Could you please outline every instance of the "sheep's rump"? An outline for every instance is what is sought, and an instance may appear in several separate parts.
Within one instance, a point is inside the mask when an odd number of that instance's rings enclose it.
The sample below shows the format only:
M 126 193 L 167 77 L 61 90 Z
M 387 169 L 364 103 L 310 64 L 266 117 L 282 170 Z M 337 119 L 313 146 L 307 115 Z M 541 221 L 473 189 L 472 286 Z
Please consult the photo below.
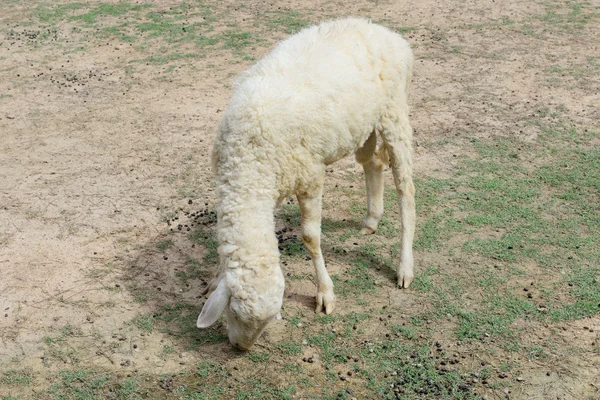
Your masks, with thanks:
M 319 155 L 325 164 L 336 161 L 362 145 L 389 107 L 405 106 L 405 95 L 412 68 L 412 53 L 408 43 L 399 35 L 381 26 L 359 19 L 348 19 L 329 22 L 308 28 L 282 42 L 269 54 L 239 76 L 235 83 L 235 92 L 230 102 L 222 127 L 221 135 L 247 135 L 254 140 L 264 141 L 293 150 L 299 146 L 308 147 L 313 155 Z

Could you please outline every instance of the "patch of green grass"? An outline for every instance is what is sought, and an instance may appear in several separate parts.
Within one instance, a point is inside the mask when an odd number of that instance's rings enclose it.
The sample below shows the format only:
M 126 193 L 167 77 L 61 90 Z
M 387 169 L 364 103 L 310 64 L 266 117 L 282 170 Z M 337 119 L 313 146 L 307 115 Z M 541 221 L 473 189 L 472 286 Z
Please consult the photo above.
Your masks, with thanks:
M 549 29 L 552 28 L 560 30 L 561 33 L 573 33 L 583 29 L 588 23 L 599 18 L 600 17 L 600 13 L 592 12 L 585 8 L 588 4 L 565 2 L 553 2 L 546 5 L 546 13 L 538 17 Z
M 161 352 L 161 356 L 163 359 L 167 357 L 167 356 L 176 352 L 177 350 L 173 345 L 165 344 L 162 349 Z
M 443 372 L 436 368 L 435 359 L 431 354 L 431 349 L 427 346 L 401 344 L 398 339 L 384 341 L 366 348 L 362 353 L 364 367 L 359 374 L 367 378 L 367 389 L 379 398 L 392 399 L 396 398 L 395 387 L 402 389 L 402 398 L 432 398 L 436 397 L 458 399 L 474 399 L 478 398 L 458 371 Z
M 205 361 L 196 365 L 195 372 L 199 377 L 203 378 L 207 378 L 212 375 L 218 375 L 222 376 L 225 375 L 225 370 L 221 366 L 210 361 Z
M 298 325 L 301 321 L 302 315 L 299 313 L 297 313 L 293 316 L 288 318 L 288 322 L 292 325 L 294 326 Z
M 540 346 L 531 346 L 526 349 L 526 352 L 528 356 L 528 358 L 533 360 L 540 359 L 547 359 L 549 356 L 544 347 Z
M 111 26 L 103 28 L 101 34 L 102 36 L 115 37 L 123 42 L 130 43 L 135 43 L 139 37 L 123 32 L 122 28 L 117 26 Z
M 209 328 L 199 330 L 196 326 L 197 317 L 201 309 L 201 304 L 192 304 L 181 302 L 177 302 L 173 304 L 162 305 L 154 316 L 154 320 L 161 323 L 160 330 L 172 336 L 181 340 L 186 349 L 193 349 L 200 345 L 207 343 L 214 343 L 227 340 L 227 335 L 221 324 L 216 324 Z
M 248 46 L 256 44 L 259 39 L 255 35 L 254 33 L 247 31 L 242 31 L 240 32 L 236 31 L 230 30 L 222 33 L 223 41 L 223 46 L 227 49 L 231 49 L 239 51 L 243 49 Z
M 295 203 L 291 203 L 289 204 L 282 204 L 279 209 L 278 218 L 281 220 L 286 221 L 286 223 L 293 227 L 301 227 L 301 217 L 300 210 L 299 206 Z
M 287 356 L 299 354 L 302 352 L 301 346 L 297 342 L 289 341 L 284 341 L 286 342 L 282 342 L 277 345 L 278 348 L 283 354 Z
M 349 268 L 344 272 L 342 276 L 336 274 L 332 276 L 332 279 L 336 288 L 336 293 L 344 297 L 351 295 L 357 297 L 363 294 L 373 293 L 375 290 L 375 280 L 369 272 L 370 266 L 369 264 L 361 260 L 357 260 L 351 264 Z
M 109 378 L 105 375 L 92 370 L 61 370 L 56 376 L 57 381 L 46 391 L 55 398 L 74 398 L 79 399 L 99 397 L 103 390 L 108 388 Z
M 202 277 L 206 278 L 212 276 L 214 273 L 214 268 L 217 263 L 217 259 L 218 255 L 212 253 L 211 249 L 205 256 L 203 262 L 201 263 L 191 257 L 187 257 L 185 263 L 186 271 L 177 270 L 175 274 L 185 283 L 189 281 L 187 280 L 197 279 Z
M 600 310 L 600 270 L 594 266 L 587 268 L 579 266 L 573 268 L 567 279 L 569 291 L 568 292 L 572 301 L 565 304 L 560 303 L 553 305 L 550 314 L 551 319 L 555 321 L 577 319 L 599 314 Z
M 392 325 L 392 333 L 400 335 L 406 339 L 411 340 L 417 339 L 418 337 L 417 333 L 416 332 L 413 328 L 407 327 L 400 325 Z
M 185 60 L 200 58 L 204 57 L 203 55 L 196 53 L 170 53 L 172 54 L 160 55 L 155 55 L 142 59 L 135 61 L 139 63 L 158 64 L 166 64 L 174 61 Z M 189 196 L 186 194 L 182 194 L 186 197 L 196 197 L 194 196 Z
M 154 319 L 151 313 L 147 312 L 145 313 L 141 313 L 136 316 L 132 321 L 133 324 L 143 331 L 147 333 L 151 333 L 154 329 Z
M 274 384 L 267 379 L 263 378 L 252 378 L 247 381 L 246 386 L 247 387 L 242 390 L 237 391 L 233 398 L 237 400 L 256 399 L 283 399 L 287 400 L 292 398 L 296 391 L 295 387 L 293 385 L 289 385 L 283 388 L 279 388 L 273 385 Z
M 165 239 L 157 244 L 156 247 L 160 250 L 164 250 L 171 246 L 173 243 L 172 239 Z
M 201 266 L 206 268 L 207 266 L 214 267 L 218 262 L 218 242 L 216 238 L 216 234 L 213 228 L 216 221 L 216 214 L 212 210 L 209 214 L 204 216 L 202 220 L 198 221 L 201 225 L 199 227 L 191 231 L 188 236 L 189 240 L 196 244 L 200 244 L 207 250 L 200 265 L 198 265 L 196 261 L 190 258 L 186 259 L 186 265 L 193 270 Z M 189 271 L 193 275 L 194 271 Z
M 292 11 L 274 10 L 264 13 L 261 19 L 261 22 L 265 22 L 269 30 L 282 30 L 288 34 L 293 34 L 308 26 L 310 23 L 306 16 L 297 11 Z
M 421 270 L 420 273 L 415 276 L 415 279 L 412 284 L 413 289 L 419 292 L 426 292 L 431 291 L 436 287 L 431 277 L 438 274 L 440 272 L 436 269 L 431 267 L 426 268 Z
M 345 361 L 348 355 L 348 349 L 346 349 L 341 345 L 342 339 L 328 329 L 323 329 L 316 333 L 309 335 L 306 339 L 309 344 L 319 348 L 320 350 L 322 359 L 325 366 L 328 366 Z
M 40 394 L 46 395 L 53 399 L 67 399 L 80 400 L 103 399 L 109 399 L 130 400 L 144 398 L 149 393 L 134 379 L 126 379 L 120 381 L 105 373 L 92 370 L 80 369 L 82 370 L 63 370 L 58 373 L 55 378 L 56 382 Z
M 3 384 L 10 385 L 25 385 L 25 386 L 30 384 L 32 380 L 32 375 L 30 371 L 26 371 L 8 370 L 10 371 L 3 372 L 0 380 Z
M 297 238 L 292 237 L 287 239 L 282 243 L 279 244 L 279 249 L 281 254 L 288 257 L 297 257 L 306 256 L 307 252 L 305 247 L 302 241 Z
M 600 253 L 600 222 L 597 199 L 600 192 L 600 148 L 590 144 L 598 134 L 589 130 L 579 131 L 560 120 L 560 114 L 548 109 L 541 109 L 539 115 L 554 118 L 546 125 L 539 124 L 540 135 L 538 147 L 509 138 L 495 138 L 488 140 L 470 139 L 476 155 L 458 160 L 456 177 L 452 180 L 420 179 L 417 183 L 417 200 L 420 222 L 415 248 L 424 250 L 443 249 L 443 239 L 450 238 L 453 231 L 470 234 L 446 251 L 467 263 L 474 256 L 506 265 L 506 272 L 475 265 L 457 286 L 454 278 L 440 277 L 439 285 L 433 284 L 431 272 L 426 269 L 418 274 L 413 286 L 418 291 L 427 292 L 436 306 L 428 318 L 439 319 L 449 315 L 457 319 L 456 337 L 463 341 L 492 339 L 501 347 L 510 351 L 520 351 L 520 333 L 512 324 L 517 320 L 560 320 L 581 318 L 597 314 L 600 309 L 600 285 L 595 261 Z M 544 271 L 546 277 L 557 283 L 536 288 L 533 298 L 513 293 L 506 284 L 507 275 L 527 276 L 529 272 L 520 266 L 525 260 Z M 482 301 L 465 303 L 463 292 L 483 291 Z M 452 228 L 440 232 L 440 226 Z
M 246 356 L 248 359 L 255 363 L 262 363 L 268 361 L 270 358 L 270 353 L 268 352 L 250 351 Z
M 91 24 L 97 22 L 98 17 L 111 16 L 121 16 L 133 11 L 139 11 L 151 6 L 148 4 L 135 4 L 124 2 L 112 4 L 107 3 L 101 4 L 91 9 L 85 13 L 72 16 L 71 18 L 75 20 L 80 20 L 86 23 Z
M 33 13 L 33 15 L 39 19 L 39 21 L 46 23 L 54 23 L 64 19 L 70 15 L 73 15 L 73 11 L 79 10 L 85 6 L 83 3 L 74 2 L 74 3 L 61 4 L 51 8 L 44 4 L 43 3 L 37 6 Z
M 415 179 L 416 192 L 415 199 L 418 215 L 426 214 L 430 217 L 426 219 L 418 226 L 418 230 L 414 244 L 415 250 L 427 250 L 432 251 L 438 249 L 444 236 L 439 227 L 443 221 L 445 216 L 449 214 L 447 209 L 443 209 L 441 206 L 445 196 L 455 190 L 457 183 L 448 179 L 443 179 L 431 178 L 425 179 Z

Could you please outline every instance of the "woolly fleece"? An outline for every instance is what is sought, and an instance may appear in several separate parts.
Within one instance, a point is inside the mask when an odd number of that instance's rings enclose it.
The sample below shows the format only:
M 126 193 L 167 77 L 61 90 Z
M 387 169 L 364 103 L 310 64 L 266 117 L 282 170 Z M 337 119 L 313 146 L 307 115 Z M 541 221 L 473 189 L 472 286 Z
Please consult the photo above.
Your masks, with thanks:
M 219 255 L 220 263 L 218 274 L 209 290 L 214 290 L 198 319 L 198 327 L 205 327 L 213 324 L 222 312 L 226 311 L 230 342 L 245 350 L 256 341 L 270 320 L 278 314 L 283 300 L 284 278 L 280 268 L 274 218 L 275 207 L 287 196 L 296 195 L 301 199 L 318 199 L 317 221 L 311 225 L 303 211 L 303 238 L 310 252 L 320 259 L 320 202 L 326 166 L 357 151 L 356 159 L 364 165 L 371 163 L 379 168 L 389 153 L 399 195 L 409 195 L 404 211 L 409 219 L 414 187 L 412 183 L 412 132 L 409 124 L 406 94 L 412 71 L 413 57 L 408 42 L 394 32 L 365 20 L 353 18 L 322 23 L 305 29 L 282 42 L 270 53 L 238 77 L 234 84 L 234 93 L 221 121 L 213 152 L 213 165 L 216 175 Z M 315 260 L 320 294 L 326 296 L 326 311 L 331 312 L 334 302 L 333 285 L 324 268 Z M 404 235 L 400 269 L 404 269 L 408 285 L 412 279 L 412 231 Z M 381 212 L 369 200 L 369 211 L 376 227 Z M 376 131 L 381 135 L 384 145 L 376 151 Z M 414 209 L 411 222 L 414 230 Z

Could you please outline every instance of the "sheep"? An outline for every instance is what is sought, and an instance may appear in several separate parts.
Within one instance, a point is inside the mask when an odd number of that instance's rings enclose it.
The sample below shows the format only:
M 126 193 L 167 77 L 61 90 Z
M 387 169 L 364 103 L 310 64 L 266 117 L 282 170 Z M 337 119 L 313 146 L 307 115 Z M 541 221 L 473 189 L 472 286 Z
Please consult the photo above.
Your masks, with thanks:
M 413 56 L 408 42 L 391 30 L 362 19 L 349 18 L 327 22 L 307 28 L 280 43 L 273 51 L 240 75 L 234 82 L 234 93 L 220 123 L 212 154 L 212 162 L 216 178 L 218 251 L 220 259 L 218 273 L 203 294 L 211 293 L 197 320 L 197 327 L 205 328 L 213 324 L 225 310 L 230 343 L 242 350 L 248 350 L 283 306 L 284 278 L 279 263 L 278 241 L 275 235 L 274 211 L 283 199 L 295 194 L 301 210 L 301 237 L 311 256 L 317 278 L 316 312 L 329 314 L 336 308 L 333 283 L 326 269 L 320 245 L 323 186 L 326 166 L 352 153 L 365 170 L 368 210 L 360 231 L 364 234 L 375 233 L 383 211 L 383 167 L 390 163 L 397 192 L 401 218 L 401 251 L 397 274 L 399 287 L 408 288 L 414 278 L 412 245 L 415 225 L 415 190 L 412 179 L 412 130 L 408 119 L 407 90 L 412 74 Z

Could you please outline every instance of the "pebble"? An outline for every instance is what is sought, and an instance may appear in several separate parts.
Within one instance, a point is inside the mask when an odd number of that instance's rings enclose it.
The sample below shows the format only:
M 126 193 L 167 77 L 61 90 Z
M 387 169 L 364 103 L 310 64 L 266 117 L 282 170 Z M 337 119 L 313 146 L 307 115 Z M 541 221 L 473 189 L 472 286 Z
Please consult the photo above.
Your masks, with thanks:
M 11 114 L 9 114 L 5 116 L 7 117 L 5 118 L 10 119 L 15 119 L 15 116 Z

